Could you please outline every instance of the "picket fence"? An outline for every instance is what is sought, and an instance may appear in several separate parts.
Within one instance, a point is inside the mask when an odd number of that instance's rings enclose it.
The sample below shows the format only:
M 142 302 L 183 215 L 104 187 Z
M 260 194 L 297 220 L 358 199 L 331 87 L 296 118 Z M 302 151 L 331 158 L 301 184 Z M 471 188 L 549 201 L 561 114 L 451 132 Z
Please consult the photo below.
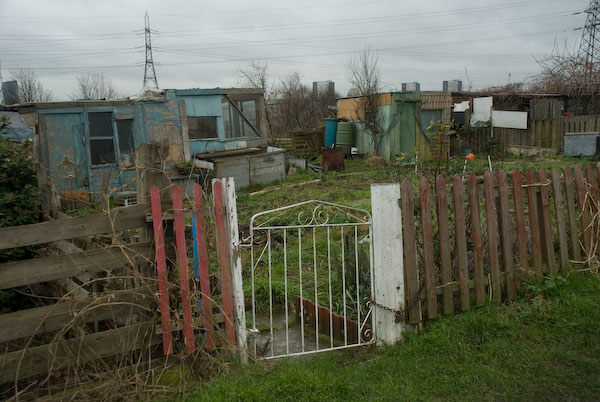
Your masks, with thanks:
M 550 174 L 542 167 L 536 172 L 530 169 L 525 172 L 524 183 L 522 173 L 516 170 L 508 174 L 502 170 L 496 173 L 486 172 L 483 177 L 472 174 L 466 179 L 456 175 L 449 179 L 442 175 L 437 176 L 433 184 L 428 177 L 420 177 L 417 190 L 408 178 L 401 183 L 401 196 L 406 310 L 408 323 L 414 324 L 443 315 L 449 315 L 484 304 L 488 299 L 495 302 L 515 299 L 520 285 L 534 276 L 565 274 L 577 263 L 585 264 L 595 259 L 597 253 L 598 203 L 600 168 L 590 164 L 586 166 L 552 168 Z

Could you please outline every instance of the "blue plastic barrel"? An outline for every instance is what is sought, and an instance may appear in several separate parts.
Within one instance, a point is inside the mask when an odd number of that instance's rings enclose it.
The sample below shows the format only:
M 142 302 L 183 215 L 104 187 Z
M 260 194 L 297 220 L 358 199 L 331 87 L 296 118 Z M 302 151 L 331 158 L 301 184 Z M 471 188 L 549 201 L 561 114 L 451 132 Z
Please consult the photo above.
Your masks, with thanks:
M 337 130 L 338 120 L 334 118 L 325 119 L 325 133 L 324 140 L 326 148 L 330 148 L 334 146 L 336 142 L 336 138 Z

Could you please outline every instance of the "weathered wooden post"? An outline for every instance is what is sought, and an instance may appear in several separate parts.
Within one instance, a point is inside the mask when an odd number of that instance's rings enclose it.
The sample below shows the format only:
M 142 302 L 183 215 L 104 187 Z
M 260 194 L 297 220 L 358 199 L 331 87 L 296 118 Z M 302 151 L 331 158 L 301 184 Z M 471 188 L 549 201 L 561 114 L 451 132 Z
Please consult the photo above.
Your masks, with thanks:
M 373 184 L 371 188 L 373 260 L 374 274 L 374 317 L 376 341 L 378 345 L 391 345 L 402 339 L 402 333 L 405 328 L 405 294 L 403 248 L 401 208 L 399 208 L 400 192 L 400 184 Z
M 240 352 L 241 359 L 244 364 L 248 363 L 246 322 L 245 311 L 245 302 L 243 288 L 242 267 L 238 227 L 236 198 L 234 178 L 229 178 L 220 179 L 213 179 L 212 183 L 213 187 L 213 197 L 215 191 L 221 190 L 225 206 L 225 215 L 227 235 L 229 265 L 230 269 L 231 290 L 234 318 L 234 324 L 236 339 Z

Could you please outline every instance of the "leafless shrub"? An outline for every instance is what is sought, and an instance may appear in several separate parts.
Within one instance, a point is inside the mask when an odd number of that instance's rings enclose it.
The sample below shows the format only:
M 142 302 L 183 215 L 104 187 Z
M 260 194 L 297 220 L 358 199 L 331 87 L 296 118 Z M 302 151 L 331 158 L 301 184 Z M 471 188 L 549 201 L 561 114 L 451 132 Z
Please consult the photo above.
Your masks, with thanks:
M 74 100 L 108 100 L 117 99 L 123 96 L 117 91 L 110 79 L 106 78 L 102 72 L 98 72 L 94 73 L 90 73 L 83 75 L 76 76 L 76 88 L 71 97 Z

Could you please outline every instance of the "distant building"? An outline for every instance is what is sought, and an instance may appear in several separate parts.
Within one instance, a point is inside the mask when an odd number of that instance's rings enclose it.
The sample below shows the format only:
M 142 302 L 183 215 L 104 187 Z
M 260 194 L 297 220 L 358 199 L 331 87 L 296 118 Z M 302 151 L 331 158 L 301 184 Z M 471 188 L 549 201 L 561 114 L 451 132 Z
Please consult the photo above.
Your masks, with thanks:
M 447 80 L 443 81 L 443 91 L 446 92 L 461 92 L 462 90 L 462 81 L 460 80 Z
M 317 81 L 313 82 L 313 93 L 318 93 L 327 92 L 329 91 L 333 93 L 335 92 L 335 85 L 333 81 L 329 80 L 327 81 Z
M 18 85 L 17 81 L 14 80 L 10 81 L 2 82 L 2 95 L 3 103 L 8 105 L 15 104 L 19 103 L 18 90 Z
M 402 92 L 419 92 L 420 90 L 420 83 L 415 81 L 416 82 L 410 82 L 402 83 Z

